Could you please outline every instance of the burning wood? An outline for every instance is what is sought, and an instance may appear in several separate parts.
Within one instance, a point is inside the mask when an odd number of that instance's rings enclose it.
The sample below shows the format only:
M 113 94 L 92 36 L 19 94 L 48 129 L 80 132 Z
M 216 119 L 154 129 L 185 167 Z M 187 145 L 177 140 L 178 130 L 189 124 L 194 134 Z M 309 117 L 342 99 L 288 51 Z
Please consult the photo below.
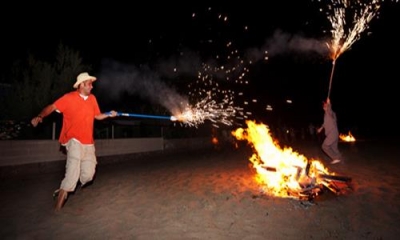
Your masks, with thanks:
M 244 129 L 240 128 L 231 133 L 239 140 L 247 140 L 256 151 L 249 159 L 252 164 L 252 167 L 256 170 L 255 179 L 262 187 L 263 192 L 274 196 L 294 198 L 305 200 L 311 200 L 327 189 L 336 194 L 341 194 L 351 189 L 351 178 L 336 175 L 335 173 L 331 172 L 319 161 L 314 159 L 308 160 L 305 156 L 298 153 L 289 148 L 282 149 L 269 133 L 268 126 L 261 124 L 257 124 L 252 121 L 247 121 L 248 128 Z
M 308 163 L 306 169 L 302 169 L 298 166 L 294 166 L 297 170 L 296 180 L 298 180 L 299 188 L 294 190 L 295 189 L 287 189 L 287 195 L 293 198 L 296 198 L 300 200 L 312 200 L 326 190 L 328 190 L 338 195 L 343 194 L 347 192 L 352 189 L 352 178 L 344 176 L 332 175 L 322 173 L 318 174 L 314 177 L 309 176 L 308 172 L 312 163 Z M 273 167 L 269 167 L 265 166 L 264 169 L 271 172 L 277 172 L 277 169 Z

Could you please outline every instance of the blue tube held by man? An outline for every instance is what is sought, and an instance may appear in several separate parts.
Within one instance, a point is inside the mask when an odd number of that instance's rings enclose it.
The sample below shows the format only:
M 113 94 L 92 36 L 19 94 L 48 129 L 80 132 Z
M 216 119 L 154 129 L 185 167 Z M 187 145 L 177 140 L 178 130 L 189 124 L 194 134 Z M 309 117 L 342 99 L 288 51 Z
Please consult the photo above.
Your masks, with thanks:
M 173 116 L 169 116 L 153 115 L 143 114 L 127 113 L 117 112 L 117 116 L 134 117 L 145 118 L 162 119 L 174 121 L 178 120 L 177 119 L 177 118 Z M 107 112 L 104 114 L 109 115 L 110 115 L 110 112 Z

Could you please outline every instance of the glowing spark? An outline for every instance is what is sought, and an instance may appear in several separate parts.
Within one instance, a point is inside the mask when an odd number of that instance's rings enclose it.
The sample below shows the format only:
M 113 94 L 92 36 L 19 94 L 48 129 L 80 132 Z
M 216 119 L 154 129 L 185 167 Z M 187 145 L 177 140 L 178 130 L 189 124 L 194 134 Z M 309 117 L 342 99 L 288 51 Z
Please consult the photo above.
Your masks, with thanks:
M 331 34 L 332 32 L 332 39 L 330 43 L 326 43 L 331 52 L 331 59 L 334 61 L 344 52 L 350 48 L 354 42 L 360 38 L 361 33 L 368 29 L 368 24 L 374 17 L 378 12 L 380 5 L 381 1 L 377 0 L 373 0 L 369 3 L 364 3 L 359 0 L 332 0 L 332 5 L 330 6 L 333 11 L 333 15 L 328 15 L 328 18 L 331 23 L 332 27 Z M 353 11 L 352 25 L 347 25 L 346 20 L 347 15 L 346 15 L 349 11 Z M 346 33 L 346 27 L 348 30 Z
M 214 123 L 221 123 L 227 125 L 232 125 L 234 116 L 235 117 L 237 110 L 227 98 L 223 99 L 223 101 L 219 103 L 212 99 L 209 93 L 208 96 L 202 100 L 198 102 L 193 106 L 187 106 L 185 110 L 179 115 L 174 117 L 185 124 L 189 126 L 196 126 L 202 123 L 206 120 L 209 120 Z
M 218 52 L 212 53 L 209 60 L 204 61 L 201 68 L 198 71 L 197 79 L 191 82 L 187 85 L 189 94 L 190 104 L 178 113 L 173 115 L 182 123 L 191 126 L 196 126 L 207 120 L 211 121 L 215 127 L 220 123 L 227 125 L 233 125 L 235 120 L 243 120 L 247 115 L 251 115 L 249 111 L 244 112 L 243 101 L 246 105 L 245 95 L 242 91 L 237 93 L 232 87 L 237 89 L 238 85 L 248 84 L 249 67 L 250 63 L 242 58 L 239 50 L 235 48 L 235 43 L 228 38 L 220 39 L 211 39 L 212 45 L 206 45 L 213 47 L 213 50 L 218 48 Z M 228 17 L 221 14 L 214 15 L 212 11 L 210 15 L 216 17 L 217 22 L 223 22 L 223 24 L 217 24 L 218 27 L 230 27 Z
M 372 0 L 368 3 L 363 3 L 366 1 L 360 0 L 331 0 L 331 5 L 329 5 L 330 9 L 333 9 L 333 14 L 328 16 L 329 21 L 331 22 L 332 28 L 331 32 L 332 34 L 332 40 L 327 45 L 331 52 L 330 56 L 332 60 L 332 67 L 328 92 L 328 99 L 330 96 L 331 88 L 336 59 L 344 52 L 352 46 L 352 44 L 360 38 L 362 32 L 369 27 L 368 24 L 378 12 L 382 0 Z M 348 11 L 353 13 L 352 23 L 347 26 L 346 19 Z

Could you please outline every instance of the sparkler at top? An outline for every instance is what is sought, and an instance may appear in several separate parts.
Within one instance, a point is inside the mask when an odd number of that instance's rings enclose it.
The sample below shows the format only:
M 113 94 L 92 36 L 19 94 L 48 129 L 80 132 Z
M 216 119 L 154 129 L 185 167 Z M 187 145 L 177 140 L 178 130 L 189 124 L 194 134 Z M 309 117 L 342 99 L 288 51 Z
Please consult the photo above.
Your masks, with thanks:
M 328 19 L 331 23 L 332 27 L 331 34 L 332 32 L 332 39 L 327 45 L 330 51 L 330 57 L 332 60 L 332 67 L 329 84 L 328 93 L 328 98 L 330 97 L 333 75 L 335 67 L 335 63 L 338 57 L 352 46 L 353 43 L 361 38 L 361 33 L 368 29 L 369 23 L 377 14 L 383 0 L 330 0 L 331 3 L 328 8 L 334 13 L 328 13 Z M 351 24 L 347 24 L 347 20 L 351 20 Z M 350 11 L 353 15 L 347 15 Z
M 330 57 L 334 61 L 344 52 L 350 48 L 354 42 L 361 38 L 361 33 L 368 29 L 369 23 L 377 14 L 382 0 L 372 0 L 368 3 L 361 0 L 331 0 L 329 7 L 334 13 L 328 15 L 328 18 L 332 26 L 332 31 L 331 29 L 332 37 L 330 43 L 327 43 L 331 53 Z M 353 12 L 352 20 L 350 15 L 351 24 L 347 24 L 348 12 Z

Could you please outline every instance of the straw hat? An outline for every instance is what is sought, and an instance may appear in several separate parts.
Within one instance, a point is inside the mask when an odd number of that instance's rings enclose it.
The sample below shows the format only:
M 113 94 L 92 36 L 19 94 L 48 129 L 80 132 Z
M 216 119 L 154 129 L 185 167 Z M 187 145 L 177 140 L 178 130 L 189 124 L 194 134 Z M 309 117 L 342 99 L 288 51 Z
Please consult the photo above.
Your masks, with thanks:
M 87 72 L 83 72 L 78 75 L 77 80 L 73 86 L 74 88 L 78 88 L 78 87 L 80 84 L 81 83 L 88 80 L 96 81 L 97 78 L 93 76 L 90 76 Z

